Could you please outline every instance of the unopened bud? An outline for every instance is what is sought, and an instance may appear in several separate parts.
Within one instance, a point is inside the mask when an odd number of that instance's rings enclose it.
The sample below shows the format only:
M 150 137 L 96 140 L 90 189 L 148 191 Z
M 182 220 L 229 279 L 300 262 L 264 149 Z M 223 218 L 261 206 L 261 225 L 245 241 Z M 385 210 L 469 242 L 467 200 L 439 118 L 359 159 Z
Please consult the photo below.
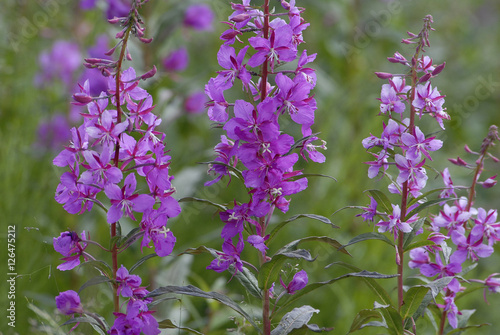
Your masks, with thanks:
M 406 44 L 414 44 L 417 42 L 414 42 L 409 39 L 402 39 L 401 43 Z
M 444 61 L 443 63 L 439 65 L 433 70 L 432 75 L 433 76 L 435 76 L 439 74 L 445 67 L 446 63 Z
M 483 182 L 481 183 L 484 188 L 490 188 L 496 185 L 497 181 L 494 179 L 498 176 L 496 175 L 493 176 L 487 179 Z
M 432 75 L 429 73 L 427 73 L 421 77 L 418 82 L 421 83 L 428 81 L 431 77 Z
M 242 22 L 249 19 L 251 17 L 248 14 L 244 13 L 237 15 L 231 18 L 231 21 L 236 22 Z
M 415 34 L 409 31 L 407 31 L 407 33 L 410 38 L 414 38 L 418 36 L 418 35 Z
M 152 42 L 153 40 L 153 38 L 145 39 L 147 38 L 139 37 L 139 40 L 143 43 L 148 44 Z
M 113 19 L 108 19 L 108 22 L 112 24 L 116 24 L 116 23 L 120 22 L 121 18 L 115 17 L 111 18 Z
M 393 77 L 394 76 L 390 73 L 380 72 L 375 72 L 375 74 L 378 78 L 383 79 L 389 79 Z
M 125 33 L 123 29 L 122 31 L 118 32 L 115 36 L 116 39 L 120 39 L 123 38 L 123 37 Z
M 154 67 L 149 71 L 142 75 L 141 78 L 143 80 L 145 80 L 152 77 L 156 74 L 157 70 L 156 66 L 152 66 Z
M 466 162 L 462 159 L 459 157 L 456 158 L 458 159 L 450 159 L 452 158 L 448 159 L 448 160 L 455 165 L 460 166 L 466 166 L 464 167 L 468 166 L 467 162 Z
M 77 102 L 75 103 L 71 103 L 73 104 L 81 106 L 85 105 L 89 103 L 93 100 L 93 98 L 87 94 L 83 93 L 77 93 L 73 94 L 73 99 Z

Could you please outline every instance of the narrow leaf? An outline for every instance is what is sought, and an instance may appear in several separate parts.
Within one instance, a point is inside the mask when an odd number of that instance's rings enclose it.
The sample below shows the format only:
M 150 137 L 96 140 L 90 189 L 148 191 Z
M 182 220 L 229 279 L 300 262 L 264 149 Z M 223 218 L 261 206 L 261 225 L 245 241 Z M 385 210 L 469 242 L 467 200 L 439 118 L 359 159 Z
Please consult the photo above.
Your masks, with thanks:
M 352 239 L 346 244 L 341 246 L 342 250 L 343 249 L 348 246 L 364 241 L 369 240 L 380 240 L 394 247 L 394 243 L 383 234 L 375 232 L 370 232 L 368 233 L 364 233 L 357 236 Z
M 350 255 L 347 251 L 342 248 L 342 244 L 341 244 L 336 240 L 329 237 L 323 236 L 309 236 L 311 237 L 307 237 L 290 242 L 279 250 L 278 250 L 276 254 L 282 253 L 288 251 L 292 251 L 297 249 L 298 245 L 305 242 L 314 241 L 322 242 L 330 245 L 334 248 L 341 252 L 345 254 Z
M 337 181 L 337 179 L 331 176 L 322 174 L 314 173 L 302 173 L 302 174 L 291 177 L 286 180 L 294 181 L 302 178 L 311 177 L 322 177 L 334 180 L 335 181 Z
M 257 278 L 254 275 L 248 268 L 244 267 L 243 266 L 243 271 L 234 271 L 234 267 L 233 270 L 233 274 L 238 280 L 247 290 L 249 293 L 258 298 L 261 299 L 263 298 L 262 292 L 259 286 Z
M 350 328 L 349 333 L 352 333 L 367 326 L 367 321 L 371 319 L 380 319 L 382 318 L 380 312 L 376 310 L 371 310 L 365 309 L 358 312 L 358 313 L 355 317 L 352 323 Z
M 393 213 L 392 204 L 388 197 L 382 192 L 378 190 L 368 190 L 368 191 L 373 198 L 377 201 L 377 204 L 381 205 L 383 208 L 387 213 Z
M 397 310 L 393 307 L 384 307 L 386 308 L 381 308 L 380 310 L 387 324 L 387 328 L 390 334 L 395 335 L 403 335 L 404 333 L 402 319 L 400 315 Z
M 271 332 L 271 335 L 286 335 L 290 333 L 294 329 L 300 328 L 308 323 L 314 313 L 319 313 L 319 310 L 315 309 L 307 305 L 297 308 L 295 308 L 290 312 L 284 315 L 277 327 Z
M 401 307 L 400 313 L 403 320 L 413 315 L 421 304 L 424 298 L 431 288 L 423 286 L 414 286 L 407 291 L 404 296 L 404 303 Z
M 94 277 L 89 280 L 81 286 L 78 292 L 80 294 L 82 290 L 90 286 L 108 282 L 112 282 L 112 280 L 104 276 L 98 276 Z
M 179 254 L 178 256 L 180 256 L 184 254 L 197 255 L 204 253 L 210 253 L 212 256 L 217 257 L 218 255 L 218 251 L 214 249 L 210 248 L 207 247 L 202 245 L 197 248 L 190 248 Z
M 276 234 L 286 225 L 291 222 L 292 222 L 300 218 L 308 218 L 322 222 L 329 225 L 333 228 L 340 228 L 340 227 L 334 224 L 326 217 L 320 215 L 310 214 L 299 214 L 293 216 L 285 221 L 284 221 L 280 223 L 272 230 L 270 234 L 269 241 L 273 239 Z
M 270 260 L 263 264 L 259 272 L 258 279 L 258 286 L 264 290 L 268 290 L 272 285 L 272 283 L 276 281 L 284 263 L 288 258 L 299 258 L 304 259 L 308 261 L 313 261 L 313 259 L 308 251 L 303 249 L 297 250 L 285 250 L 282 252 L 275 254 Z
M 202 333 L 190 328 L 186 327 L 182 327 L 178 326 L 172 321 L 168 319 L 166 319 L 159 322 L 158 322 L 160 330 L 161 329 L 178 329 L 186 331 L 190 333 L 196 334 L 203 335 Z
M 253 320 L 238 304 L 228 297 L 222 294 L 215 292 L 205 292 L 194 286 L 189 285 L 187 286 L 168 286 L 160 287 L 156 289 L 149 293 L 146 297 L 155 297 L 163 295 L 168 293 L 181 294 L 209 299 L 214 299 L 234 310 L 248 320 L 251 325 L 260 333 L 262 332 L 260 328 Z
M 436 244 L 432 241 L 428 240 L 422 240 L 424 241 L 420 241 L 412 243 L 408 245 L 404 248 L 404 251 L 405 253 L 410 251 L 416 248 L 427 246 L 435 245 Z
M 365 283 L 377 296 L 380 301 L 385 304 L 389 305 L 394 306 L 389 294 L 388 294 L 386 290 L 381 287 L 373 278 L 361 278 Z M 334 265 L 338 265 L 351 270 L 357 271 L 361 271 L 361 269 L 349 264 L 342 262 L 336 262 L 331 264 L 326 267 L 327 268 Z M 391 275 L 384 278 L 396 277 L 398 275 Z
M 457 198 L 441 198 L 439 199 L 434 199 L 426 202 L 420 205 L 414 209 L 406 215 L 405 220 L 407 220 L 424 209 L 440 203 L 445 201 L 454 200 Z
M 152 253 L 152 254 L 147 255 L 143 257 L 137 262 L 129 269 L 129 273 L 133 273 L 132 272 L 146 261 L 151 258 L 156 257 L 157 255 L 156 253 Z
M 335 282 L 346 278 L 355 277 L 359 277 L 365 280 L 369 280 L 367 284 L 376 286 L 378 290 L 379 296 L 384 299 L 388 299 L 391 304 L 390 298 L 386 291 L 377 284 L 373 279 L 384 279 L 396 277 L 398 275 L 386 275 L 375 272 L 371 272 L 364 270 L 358 272 L 346 274 L 328 281 L 320 282 L 313 283 L 308 285 L 301 290 L 296 292 L 287 299 L 280 307 L 278 311 L 283 309 L 285 307 L 294 302 L 303 296 L 319 288 L 324 286 L 329 285 Z
M 197 198 L 195 197 L 184 197 L 180 199 L 179 198 L 178 202 L 199 202 L 207 204 L 215 207 L 222 211 L 226 211 L 227 209 L 227 207 L 223 205 L 219 204 L 216 203 L 206 199 Z
M 426 219 L 427 218 L 419 218 L 415 223 L 411 224 L 412 229 L 413 230 L 408 233 L 404 233 L 403 244 L 403 249 L 405 249 L 412 241 L 417 234 L 417 233 L 423 226 Z

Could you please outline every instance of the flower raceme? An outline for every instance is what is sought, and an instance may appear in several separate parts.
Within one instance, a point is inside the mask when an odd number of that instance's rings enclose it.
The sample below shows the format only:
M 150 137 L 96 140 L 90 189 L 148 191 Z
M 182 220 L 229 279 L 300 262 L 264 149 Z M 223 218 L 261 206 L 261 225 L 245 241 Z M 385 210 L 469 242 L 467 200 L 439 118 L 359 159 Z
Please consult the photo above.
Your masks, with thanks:
M 307 180 L 294 167 L 300 156 L 292 150 L 297 148 L 304 159 L 306 154 L 314 162 L 325 162 L 325 157 L 318 149 L 326 149 L 326 145 L 312 131 L 316 103 L 311 93 L 316 83 L 316 76 L 313 69 L 305 66 L 314 60 L 316 54 L 308 55 L 306 49 L 299 53 L 299 46 L 303 43 L 302 32 L 308 25 L 301 16 L 303 9 L 296 6 L 294 1 L 281 1 L 285 14 L 267 14 L 251 5 L 251 0 L 243 0 L 241 4 L 231 3 L 233 12 L 228 19 L 230 28 L 220 35 L 224 43 L 220 48 L 216 58 L 223 69 L 205 86 L 205 91 L 210 100 L 207 104 L 209 120 L 219 123 L 225 132 L 215 150 L 219 154 L 208 170 L 217 176 L 205 185 L 210 185 L 230 175 L 230 169 L 242 166 L 241 175 L 251 197 L 247 203 L 235 203 L 235 207 L 219 214 L 225 225 L 221 235 L 224 241 L 223 250 L 208 268 L 220 272 L 232 266 L 241 271 L 242 264 L 239 256 L 246 242 L 258 250 L 265 257 L 267 238 L 266 225 L 275 208 L 287 213 L 290 201 L 287 197 L 307 188 Z M 241 87 L 251 98 L 247 100 L 237 100 L 233 103 L 226 101 L 223 93 L 237 84 L 241 81 Z M 303 138 L 299 140 L 281 130 L 280 122 L 284 118 L 294 121 L 301 129 Z M 293 70 L 280 70 L 283 64 L 298 61 Z M 247 239 L 243 239 L 243 232 L 249 229 L 254 232 Z M 236 39 L 244 43 L 242 47 L 233 46 Z M 245 41 L 247 34 L 253 34 Z M 322 143 L 316 146 L 315 140 Z

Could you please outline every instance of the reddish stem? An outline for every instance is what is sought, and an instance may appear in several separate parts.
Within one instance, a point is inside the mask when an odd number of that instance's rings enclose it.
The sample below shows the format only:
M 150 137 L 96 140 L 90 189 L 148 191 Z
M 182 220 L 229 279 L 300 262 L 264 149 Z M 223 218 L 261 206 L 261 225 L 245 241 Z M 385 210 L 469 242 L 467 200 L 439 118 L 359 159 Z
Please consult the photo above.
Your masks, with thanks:
M 262 66 L 262 72 L 260 88 L 261 94 L 261 101 L 262 101 L 266 98 L 267 94 L 267 88 L 268 66 L 268 59 L 267 57 Z M 269 37 L 269 0 L 265 0 L 264 3 L 264 14 L 263 37 L 266 39 L 270 38 Z

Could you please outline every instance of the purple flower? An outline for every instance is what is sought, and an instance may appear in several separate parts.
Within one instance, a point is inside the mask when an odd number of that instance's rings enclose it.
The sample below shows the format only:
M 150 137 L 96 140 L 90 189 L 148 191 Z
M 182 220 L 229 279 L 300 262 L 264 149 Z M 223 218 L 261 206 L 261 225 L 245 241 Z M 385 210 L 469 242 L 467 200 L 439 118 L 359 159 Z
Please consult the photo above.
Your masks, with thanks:
M 262 64 L 268 58 L 272 70 L 276 62 L 278 64 L 282 61 L 288 62 L 294 60 L 298 51 L 293 44 L 293 33 L 291 27 L 287 25 L 284 25 L 271 32 L 269 39 L 267 39 L 260 37 L 252 37 L 248 40 L 251 45 L 257 52 L 249 59 L 248 64 L 252 67 L 256 67 Z
M 154 210 L 147 213 L 147 218 L 141 222 L 141 230 L 145 231 L 141 245 L 141 251 L 144 246 L 148 247 L 149 243 L 152 241 L 158 256 L 163 257 L 167 256 L 171 254 L 176 243 L 176 239 L 172 232 L 166 226 L 166 222 L 169 216 L 160 210 Z M 178 207 L 178 212 L 180 212 L 180 207 Z
M 363 219 L 363 221 L 373 221 L 374 218 L 377 213 L 377 206 L 378 206 L 377 202 L 374 198 L 370 196 L 370 206 L 368 207 L 363 207 L 364 211 L 363 213 L 355 215 L 358 216 L 356 217 L 361 216 Z
M 133 297 L 133 290 L 139 288 L 141 282 L 141 278 L 136 275 L 130 275 L 127 269 L 122 265 L 117 271 L 116 274 L 116 279 L 119 286 L 118 287 L 117 294 L 120 295 L 120 294 L 124 297 Z
M 265 241 L 269 238 L 269 234 L 265 237 L 263 237 L 259 235 L 251 235 L 247 238 L 247 242 L 257 249 L 257 250 L 261 251 L 262 255 L 265 256 L 266 252 L 266 251 L 268 248 L 265 243 Z
M 38 140 L 36 146 L 42 149 L 49 148 L 53 150 L 57 149 L 60 150 L 61 146 L 68 141 L 71 137 L 70 127 L 67 120 L 64 116 L 60 114 L 55 114 L 49 121 L 40 123 L 38 127 Z
M 205 93 L 211 100 L 207 103 L 208 109 L 208 115 L 211 121 L 218 122 L 227 122 L 228 116 L 226 110 L 229 104 L 225 100 L 222 90 L 219 89 L 216 82 L 214 78 L 211 78 L 208 83 L 205 87 Z
M 218 52 L 217 57 L 220 66 L 227 70 L 217 71 L 218 75 L 215 79 L 215 85 L 219 87 L 221 90 L 225 90 L 233 86 L 234 80 L 237 78 L 241 80 L 245 88 L 251 82 L 251 75 L 246 69 L 245 65 L 242 65 L 247 49 L 248 51 L 249 45 L 240 50 L 237 56 L 236 56 L 234 48 L 230 46 L 222 45 Z
M 80 264 L 80 256 L 84 255 L 84 259 L 86 259 L 84 252 L 88 244 L 82 241 L 86 240 L 85 231 L 83 231 L 80 238 L 76 232 L 71 231 L 67 231 L 60 234 L 60 236 L 56 238 L 53 238 L 53 248 L 63 256 L 62 260 L 66 261 L 56 267 L 62 271 L 70 270 L 74 268 Z
M 430 262 L 426 264 L 420 264 L 420 270 L 421 274 L 427 277 L 433 277 L 437 275 L 439 279 L 440 278 L 450 276 L 454 276 L 462 271 L 462 267 L 460 262 L 455 262 L 450 258 L 449 264 L 444 264 L 441 259 L 439 252 L 436 252 L 435 257 L 435 263 Z
M 472 229 L 471 234 L 479 237 L 484 235 L 488 242 L 488 245 L 491 246 L 498 241 L 500 241 L 500 222 L 496 222 L 497 218 L 497 210 L 492 209 L 487 212 L 482 208 L 478 208 L 478 212 L 477 217 L 475 221 L 475 225 Z
M 430 82 L 428 82 L 424 85 L 418 85 L 417 87 L 415 100 L 412 103 L 414 107 L 420 110 L 421 115 L 424 111 L 430 113 L 439 111 L 443 110 L 442 106 L 444 103 L 444 96 L 440 94 L 437 88 L 433 88 Z
M 83 308 L 78 293 L 72 290 L 68 290 L 60 293 L 55 299 L 57 309 L 62 313 L 66 315 L 71 315 L 75 313 L 83 313 Z
M 447 198 L 452 196 L 457 197 L 456 193 L 455 192 L 452 179 L 450 174 L 448 168 L 445 168 L 441 174 L 444 184 L 446 188 L 440 193 L 439 197 L 442 198 Z M 441 207 L 444 203 L 440 203 Z
M 149 195 L 145 194 L 134 194 L 137 184 L 135 174 L 131 173 L 125 178 L 124 185 L 121 189 L 115 184 L 109 184 L 105 186 L 105 193 L 111 202 L 111 206 L 108 211 L 107 216 L 107 222 L 111 224 L 119 220 L 123 216 L 123 212 L 132 219 L 136 220 L 132 212 L 133 211 L 142 213 L 148 209 L 152 208 L 155 203 L 155 199 Z
M 228 269 L 232 265 L 234 265 L 236 271 L 243 271 L 243 264 L 240 258 L 240 255 L 244 247 L 243 239 L 239 236 L 236 246 L 233 244 L 232 240 L 225 240 L 222 246 L 222 252 L 217 252 L 218 258 L 213 260 L 209 266 L 207 266 L 207 269 L 210 269 L 220 273 Z
M 419 160 L 422 154 L 426 157 L 432 160 L 432 159 L 428 151 L 434 151 L 438 150 L 442 147 L 443 143 L 441 140 L 438 140 L 434 137 L 430 137 L 426 139 L 424 134 L 418 127 L 414 127 L 414 135 L 407 133 L 403 133 L 401 136 L 401 141 L 404 146 L 402 147 L 406 150 L 406 158 L 412 160 Z
M 178 49 L 171 51 L 169 55 L 163 60 L 163 64 L 164 68 L 168 71 L 174 72 L 178 72 L 182 71 L 186 69 L 189 61 L 189 56 L 186 48 L 183 47 Z
M 314 111 L 316 108 L 316 104 L 314 99 L 309 97 L 310 90 L 314 87 L 309 82 L 301 80 L 298 76 L 293 80 L 289 78 L 281 73 L 276 76 L 276 81 L 279 91 L 276 98 L 282 107 L 278 111 L 284 111 L 290 114 L 290 116 L 294 122 L 310 127 L 314 122 Z
M 214 19 L 215 15 L 214 14 L 208 5 L 204 4 L 195 4 L 188 7 L 185 13 L 184 21 L 183 22 L 185 26 L 190 27 L 196 30 L 203 31 L 212 31 L 212 23 Z
M 425 159 L 420 162 L 419 163 L 419 159 L 408 159 L 401 155 L 397 154 L 396 153 L 395 158 L 396 165 L 400 171 L 397 180 L 398 183 L 401 184 L 409 180 L 413 180 L 417 185 L 420 189 L 424 188 L 428 177 L 427 177 L 425 169 L 422 167 L 425 163 Z
M 66 41 L 56 41 L 51 50 L 42 52 L 39 56 L 39 62 L 41 73 L 37 74 L 35 78 L 35 84 L 40 85 L 51 82 L 58 77 L 67 87 L 71 87 L 74 83 L 74 75 L 76 70 L 80 68 L 82 57 L 78 45 L 74 43 Z
M 115 147 L 111 145 L 103 145 L 101 154 L 90 150 L 83 151 L 83 155 L 87 163 L 80 164 L 88 170 L 84 172 L 80 176 L 79 182 L 89 185 L 96 184 L 100 186 L 104 186 L 110 183 L 119 183 L 122 179 L 123 175 L 121 170 L 110 163 L 112 158 L 112 153 Z
M 306 286 L 308 282 L 308 278 L 307 274 L 303 269 L 295 274 L 293 278 L 288 285 L 285 285 L 280 276 L 280 282 L 282 286 L 286 289 L 287 293 L 292 295 L 293 294 L 297 291 L 302 289 Z
M 408 224 L 414 222 L 418 219 L 415 217 L 410 218 L 407 222 L 401 222 L 401 211 L 398 205 L 392 205 L 393 209 L 393 213 L 388 216 L 389 221 L 384 221 L 380 220 L 376 225 L 379 226 L 378 231 L 382 233 L 390 231 L 394 234 L 394 239 L 396 239 L 399 231 L 404 231 L 402 232 L 408 233 L 412 231 L 412 227 Z
M 187 113 L 191 114 L 195 114 L 202 113 L 205 109 L 205 105 L 207 101 L 207 98 L 204 92 L 200 91 L 196 92 L 195 92 L 188 96 L 184 102 L 184 107 Z
M 464 263 L 466 259 L 470 259 L 474 262 L 480 258 L 484 258 L 488 257 L 492 254 L 494 250 L 492 246 L 483 244 L 483 234 L 478 234 L 478 231 L 471 231 L 466 238 L 465 231 L 463 227 L 458 227 L 451 232 L 451 237 L 454 244 L 457 245 L 457 249 L 450 258 L 453 262 Z

